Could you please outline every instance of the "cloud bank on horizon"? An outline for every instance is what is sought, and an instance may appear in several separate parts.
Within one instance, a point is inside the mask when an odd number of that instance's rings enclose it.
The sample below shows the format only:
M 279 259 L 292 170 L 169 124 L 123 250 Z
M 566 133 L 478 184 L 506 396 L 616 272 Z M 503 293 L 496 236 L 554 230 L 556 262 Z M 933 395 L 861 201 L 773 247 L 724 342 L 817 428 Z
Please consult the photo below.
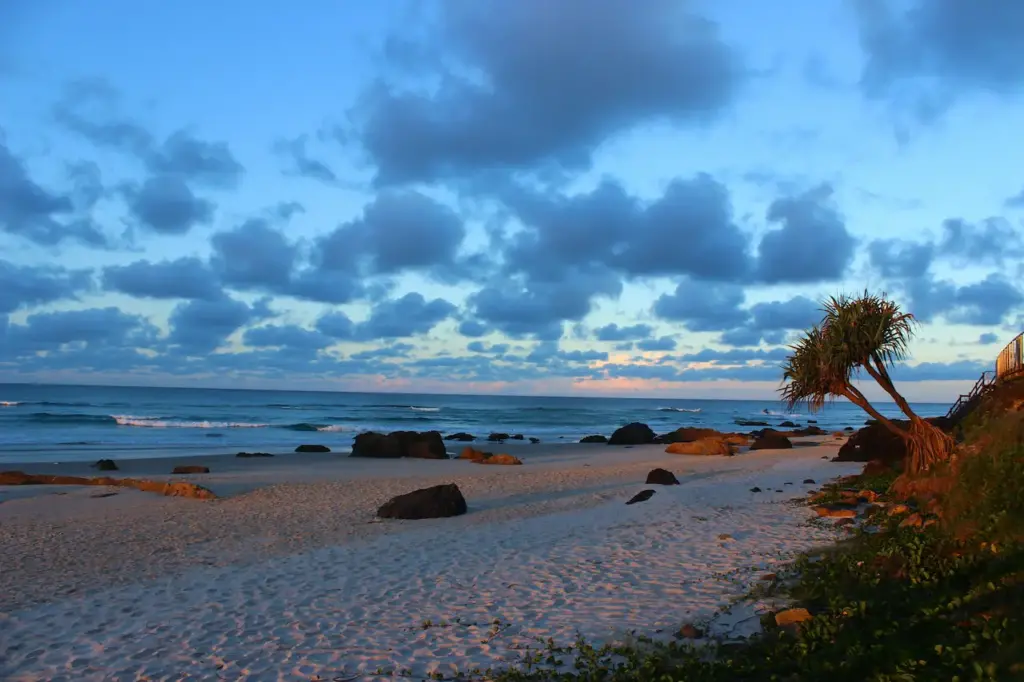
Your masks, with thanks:
M 98 5 L 47 3 L 0 7 L 0 99 L 6 103 L 0 138 L 0 380 L 334 389 L 770 398 L 789 339 L 819 318 L 817 301 L 830 293 L 884 289 L 924 323 L 911 361 L 897 373 L 914 399 L 948 400 L 991 365 L 1000 346 L 1024 328 L 1024 138 L 1018 132 L 1024 116 L 1024 4 L 997 0 L 790 0 L 781 3 L 681 0 L 446 0 L 365 5 L 312 0 L 293 10 L 269 4 L 184 2 L 161 6 L 116 0 Z

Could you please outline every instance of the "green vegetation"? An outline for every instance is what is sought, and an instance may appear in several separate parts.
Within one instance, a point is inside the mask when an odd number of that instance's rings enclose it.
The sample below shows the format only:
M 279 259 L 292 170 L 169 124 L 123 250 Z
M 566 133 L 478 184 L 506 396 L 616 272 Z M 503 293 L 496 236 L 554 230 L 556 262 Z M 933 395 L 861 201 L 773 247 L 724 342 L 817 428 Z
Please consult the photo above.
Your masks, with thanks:
M 912 314 L 903 312 L 898 304 L 881 296 L 866 293 L 858 297 L 837 296 L 823 302 L 823 319 L 791 347 L 792 352 L 783 365 L 784 384 L 780 390 L 782 398 L 791 407 L 803 401 L 813 411 L 821 408 L 827 401 L 837 397 L 847 398 L 905 441 L 908 454 L 906 469 L 911 474 L 920 473 L 950 458 L 954 440 L 938 428 L 918 416 L 896 389 L 890 375 L 890 367 L 906 358 L 909 341 L 913 338 L 916 321 Z M 905 428 L 880 414 L 853 383 L 864 371 L 893 399 L 909 420 L 909 428 Z

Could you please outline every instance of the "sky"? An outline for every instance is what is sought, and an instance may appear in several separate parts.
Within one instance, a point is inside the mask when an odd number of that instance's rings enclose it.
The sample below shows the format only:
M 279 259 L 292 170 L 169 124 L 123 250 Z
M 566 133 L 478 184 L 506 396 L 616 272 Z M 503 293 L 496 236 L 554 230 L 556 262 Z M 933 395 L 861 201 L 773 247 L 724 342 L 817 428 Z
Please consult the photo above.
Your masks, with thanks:
M 41 1 L 0 6 L 0 381 L 289 389 L 759 399 L 774 397 L 789 343 L 819 318 L 822 297 L 868 290 L 889 294 L 920 321 L 910 360 L 894 373 L 909 399 L 944 402 L 967 390 L 1024 325 L 1024 134 L 1024 3 L 1008 0 L 556 0 L 475 0 L 296 3 L 181 0 L 175 3 Z

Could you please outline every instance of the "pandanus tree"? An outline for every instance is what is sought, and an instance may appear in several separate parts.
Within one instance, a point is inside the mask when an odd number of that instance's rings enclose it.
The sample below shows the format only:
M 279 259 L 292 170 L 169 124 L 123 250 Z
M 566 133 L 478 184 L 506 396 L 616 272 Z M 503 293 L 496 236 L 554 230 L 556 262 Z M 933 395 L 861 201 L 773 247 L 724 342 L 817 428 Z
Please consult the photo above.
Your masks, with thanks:
M 912 474 L 926 471 L 936 463 L 950 459 L 953 448 L 953 439 L 934 425 L 918 416 L 894 386 L 889 370 L 907 357 L 909 343 L 915 333 L 916 321 L 912 314 L 902 311 L 898 304 L 881 295 L 865 294 L 856 297 L 838 296 L 829 298 L 822 304 L 823 319 L 790 347 L 791 353 L 783 364 L 783 384 L 779 391 L 783 400 L 790 408 L 803 402 L 814 412 L 836 397 L 847 398 L 904 441 L 907 453 L 906 472 Z M 867 399 L 853 382 L 866 374 L 871 377 L 892 399 L 907 418 L 909 425 L 905 426 L 883 416 Z

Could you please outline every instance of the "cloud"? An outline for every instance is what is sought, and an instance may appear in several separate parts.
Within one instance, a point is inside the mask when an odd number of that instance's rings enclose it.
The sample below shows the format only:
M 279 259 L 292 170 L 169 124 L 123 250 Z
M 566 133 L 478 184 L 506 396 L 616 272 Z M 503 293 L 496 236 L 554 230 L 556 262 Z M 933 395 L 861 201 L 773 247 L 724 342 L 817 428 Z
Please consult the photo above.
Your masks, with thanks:
M 740 326 L 748 320 L 748 313 L 741 308 L 745 298 L 743 287 L 737 284 L 721 283 L 703 283 L 687 279 L 680 282 L 672 294 L 663 294 L 654 301 L 653 311 L 657 316 L 667 320 L 682 322 L 692 331 L 723 331 Z
M 314 354 L 318 351 L 331 345 L 336 341 L 327 335 L 316 330 L 311 330 L 295 325 L 268 325 L 249 329 L 243 334 L 243 341 L 247 346 L 259 348 L 274 347 L 284 348 Z
M 276 152 L 286 160 L 286 166 L 284 171 L 286 175 L 293 175 L 314 180 L 330 185 L 338 184 L 338 178 L 334 171 L 324 162 L 310 157 L 306 149 L 308 140 L 305 136 L 300 136 L 294 139 L 282 141 L 274 146 Z
M 340 311 L 323 314 L 316 322 L 316 330 L 326 335 L 336 339 L 352 339 L 355 335 L 355 325 L 349 317 Z
M 856 0 L 862 48 L 867 56 L 859 82 L 864 94 L 871 99 L 889 101 L 910 112 L 917 121 L 930 122 L 940 117 L 953 102 L 963 95 L 981 93 L 1007 96 L 1019 93 L 1024 85 L 1024 22 L 1024 5 L 998 0 L 967 2 L 960 0 L 915 0 L 896 4 L 887 0 Z
M 1024 302 L 1024 295 L 1017 286 L 1001 275 L 992 274 L 981 281 L 962 286 L 930 277 L 907 281 L 900 284 L 909 299 L 907 309 L 923 322 L 930 322 L 941 316 L 952 324 L 983 325 L 998 325 Z
M 943 234 L 938 246 L 939 253 L 958 265 L 979 265 L 983 264 L 1002 265 L 1006 260 L 1024 257 L 1024 235 L 1006 219 L 996 217 L 976 223 L 969 223 L 961 219 L 948 219 L 943 222 Z
M 169 319 L 170 333 L 167 340 L 183 355 L 199 355 L 215 351 L 235 332 L 243 326 L 254 319 L 254 310 L 245 303 L 229 297 L 225 296 L 214 300 L 194 300 L 178 304 L 171 313 Z
M 660 336 L 662 337 L 645 339 L 641 340 L 636 343 L 636 348 L 641 351 L 673 351 L 677 346 L 677 341 L 673 338 L 669 336 Z
M 479 321 L 473 320 L 463 320 L 458 327 L 458 332 L 465 337 L 474 338 L 478 338 L 486 335 L 490 332 L 489 328 Z
M 991 332 L 987 332 L 981 334 L 976 342 L 980 345 L 989 345 L 997 343 L 1000 337 L 996 334 Z
M 409 293 L 398 299 L 385 301 L 374 306 L 368 319 L 354 327 L 354 338 L 365 340 L 404 338 L 426 333 L 442 321 L 452 316 L 458 310 L 453 304 L 443 299 L 438 298 L 428 301 L 420 293 Z
M 138 159 L 153 176 L 172 176 L 184 183 L 202 185 L 223 190 L 236 187 L 245 170 L 225 143 L 204 141 L 185 129 L 173 132 L 159 143 L 154 134 L 139 123 L 118 114 L 119 93 L 108 83 L 102 80 L 82 80 L 71 84 L 53 109 L 55 121 L 98 146 L 125 153 Z
M 622 0 L 567 0 L 556 3 L 508 3 L 488 1 L 441 3 L 435 45 L 413 46 L 415 53 L 430 55 L 428 80 L 441 85 L 433 93 L 379 80 L 367 90 L 351 116 L 357 121 L 355 133 L 377 170 L 376 183 L 384 185 L 471 175 L 482 169 L 528 169 L 549 162 L 577 170 L 589 167 L 592 150 L 611 135 L 649 121 L 706 122 L 728 108 L 745 76 L 736 54 L 720 40 L 716 25 L 687 11 L 687 5 L 665 0 L 633 3 Z M 391 63 L 400 68 L 411 62 L 403 58 Z M 422 72 L 411 76 L 423 83 Z
M 871 241 L 868 246 L 868 253 L 870 262 L 884 277 L 896 279 L 909 279 L 923 277 L 929 270 L 936 255 L 936 247 L 930 243 L 918 243 L 900 239 L 884 239 Z
M 797 196 L 776 199 L 769 207 L 766 216 L 768 221 L 780 224 L 780 228 L 767 233 L 760 242 L 758 275 L 761 280 L 769 284 L 817 282 L 837 280 L 842 277 L 853 260 L 856 241 L 846 228 L 845 221 L 831 202 L 832 188 L 826 184 Z
M 0 131 L 0 230 L 23 238 L 43 246 L 54 246 L 67 241 L 76 241 L 87 246 L 104 247 L 108 245 L 107 238 L 87 214 L 78 210 L 70 195 L 57 193 L 43 187 L 31 178 L 23 160 L 15 156 L 3 142 L 2 131 Z
M 213 221 L 215 205 L 210 201 L 196 196 L 182 178 L 174 175 L 160 175 L 148 178 L 141 184 L 129 184 L 122 189 L 131 216 L 143 226 L 161 234 L 170 235 L 181 235 L 187 233 L 195 226 Z
M 625 327 L 621 327 L 615 323 L 611 323 L 595 330 L 594 334 L 596 339 L 600 341 L 622 341 L 643 339 L 649 337 L 653 334 L 653 329 L 650 325 L 642 324 L 638 324 Z
M 210 240 L 212 249 L 211 266 L 226 285 L 241 290 L 266 290 L 285 294 L 290 289 L 299 251 L 279 230 L 272 227 L 266 219 L 249 219 L 233 230 L 215 233 Z
M 1011 209 L 1017 209 L 1024 208 L 1024 188 L 1019 193 L 1006 199 L 1004 203 L 1005 207 Z
M 76 299 L 78 295 L 90 289 L 92 285 L 91 272 L 83 270 L 69 270 L 60 267 L 44 266 L 37 267 L 16 265 L 8 261 L 0 259 L 0 315 L 6 315 L 27 307 L 46 304 L 68 299 Z
M 142 260 L 123 266 L 110 266 L 103 269 L 102 282 L 105 289 L 141 298 L 166 299 L 199 299 L 211 301 L 222 297 L 222 291 L 215 277 L 207 265 L 196 257 L 187 257 L 169 261 L 152 262 L 148 260 Z
M 3 338 L 4 359 L 8 360 L 42 351 L 55 351 L 70 345 L 92 349 L 102 346 L 111 348 L 149 346 L 157 339 L 157 329 L 141 316 L 125 314 L 116 308 L 108 307 L 48 313 L 35 313 L 27 317 L 23 325 L 9 325 Z
M 977 380 L 983 372 L 993 369 L 993 363 L 967 360 L 945 363 L 927 362 L 910 365 L 905 364 L 896 366 L 892 373 L 893 379 L 898 382 L 919 381 L 940 381 Z

